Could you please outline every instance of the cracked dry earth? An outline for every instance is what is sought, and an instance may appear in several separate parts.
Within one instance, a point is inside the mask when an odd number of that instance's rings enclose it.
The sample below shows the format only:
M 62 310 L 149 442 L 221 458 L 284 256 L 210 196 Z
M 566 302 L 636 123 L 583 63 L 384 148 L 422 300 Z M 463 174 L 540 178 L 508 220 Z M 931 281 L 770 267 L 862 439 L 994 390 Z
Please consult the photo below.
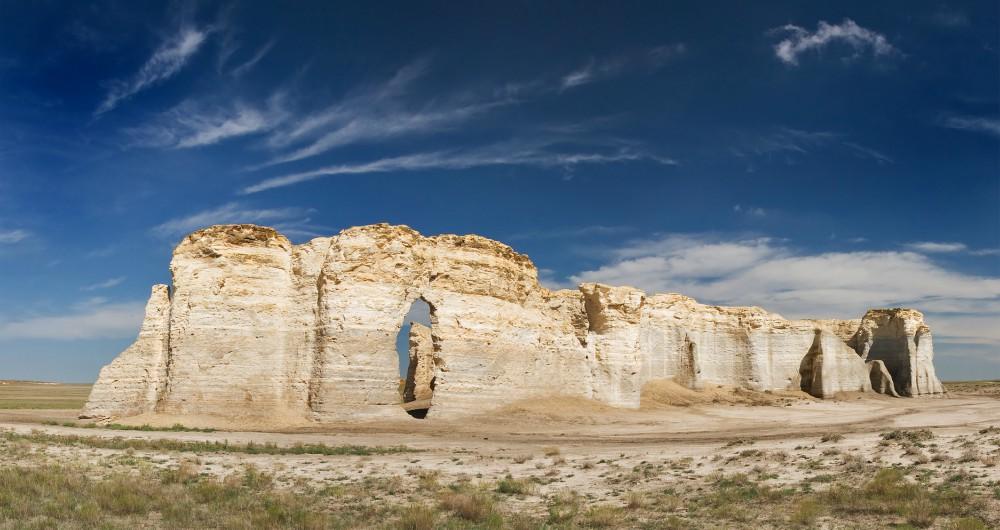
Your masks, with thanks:
M 199 520 L 198 510 L 213 511 L 210 503 L 230 501 L 190 496 L 182 499 L 192 504 L 186 519 L 153 504 L 127 510 L 104 507 L 98 518 L 105 527 L 444 528 L 1000 528 L 1000 408 L 994 388 L 970 387 L 940 399 L 854 398 L 837 402 L 788 397 L 765 406 L 715 403 L 621 411 L 592 403 L 560 399 L 523 403 L 486 416 L 451 423 L 402 418 L 398 421 L 333 425 L 320 432 L 156 432 L 67 427 L 71 411 L 15 411 L 0 414 L 2 468 L 72 469 L 96 483 L 125 475 L 159 484 L 220 484 L 253 495 L 293 495 L 296 503 L 277 515 L 267 513 L 281 503 L 264 499 L 262 519 L 253 520 L 249 509 L 224 516 L 225 506 Z M 372 448 L 359 454 L 249 454 L 245 452 L 116 447 L 91 442 L 91 437 L 132 440 L 225 441 L 234 446 L 251 442 L 285 447 L 300 444 L 350 445 Z M 87 527 L 72 513 L 24 511 L 19 522 L 3 504 L 12 494 L 0 490 L 0 509 L 9 527 Z M 409 447 L 404 453 L 379 448 Z

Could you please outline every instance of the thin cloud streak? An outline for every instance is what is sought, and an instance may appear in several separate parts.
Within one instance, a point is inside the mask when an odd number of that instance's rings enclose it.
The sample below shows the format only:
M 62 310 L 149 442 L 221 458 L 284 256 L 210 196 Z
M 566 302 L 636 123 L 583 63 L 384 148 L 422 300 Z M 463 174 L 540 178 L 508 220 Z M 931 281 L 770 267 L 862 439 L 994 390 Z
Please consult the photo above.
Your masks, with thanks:
M 204 43 L 208 35 L 206 31 L 190 28 L 184 28 L 176 35 L 161 45 L 134 76 L 128 80 L 115 83 L 95 112 L 94 116 L 99 116 L 114 109 L 123 101 L 146 89 L 151 87 L 177 74 Z
M 1000 119 L 992 117 L 962 116 L 951 116 L 944 118 L 941 122 L 942 127 L 966 131 L 986 133 L 995 136 L 1000 137 Z
M 177 237 L 185 235 L 199 229 L 218 224 L 264 223 L 293 227 L 309 222 L 308 216 L 312 213 L 312 209 L 295 207 L 277 208 L 253 208 L 239 202 L 230 202 L 218 207 L 171 219 L 152 228 L 151 232 L 155 235 L 162 237 Z
M 954 242 L 914 242 L 904 245 L 908 248 L 915 251 L 926 253 L 953 253 L 965 251 L 967 247 L 964 243 Z
M 254 68 L 270 51 L 276 43 L 276 39 L 271 39 L 255 52 L 255 54 L 248 60 L 233 69 L 230 73 L 235 77 L 240 77 L 244 75 Z
M 81 291 L 91 291 L 107 289 L 114 287 L 119 285 L 125 281 L 126 277 L 119 277 L 111 278 L 102 282 L 97 283 L 81 287 Z
M 582 164 L 597 164 L 647 160 L 666 165 L 677 165 L 674 160 L 645 153 L 623 149 L 613 153 L 556 153 L 533 147 L 519 149 L 506 144 L 467 151 L 437 151 L 382 159 L 370 162 L 330 166 L 315 170 L 274 177 L 244 188 L 241 194 L 251 194 L 337 175 L 364 174 L 434 169 L 457 170 L 478 167 L 504 165 L 516 165 L 542 167 L 570 167 Z
M 634 69 L 643 68 L 650 70 L 656 70 L 663 66 L 670 60 L 686 52 L 686 45 L 682 43 L 660 46 L 647 50 L 642 53 L 623 55 L 596 60 L 592 59 L 582 67 L 567 74 L 561 78 L 559 85 L 560 90 L 566 90 L 617 76 Z

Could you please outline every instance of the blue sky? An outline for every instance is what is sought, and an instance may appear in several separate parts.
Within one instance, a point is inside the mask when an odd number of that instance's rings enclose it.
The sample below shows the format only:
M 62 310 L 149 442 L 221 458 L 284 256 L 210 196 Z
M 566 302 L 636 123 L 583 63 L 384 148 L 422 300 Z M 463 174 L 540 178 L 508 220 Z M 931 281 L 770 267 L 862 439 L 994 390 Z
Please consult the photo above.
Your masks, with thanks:
M 934 331 L 939 371 L 946 379 L 1000 377 L 1000 11 L 996 2 L 772 2 L 765 6 L 729 2 L 529 3 L 296 3 L 294 10 L 261 3 L 0 2 L 0 378 L 87 381 L 134 338 L 151 283 L 167 283 L 171 248 L 184 234 L 208 224 L 244 221 L 276 226 L 297 243 L 350 226 L 384 221 L 409 225 L 425 233 L 477 233 L 503 241 L 534 258 L 546 286 L 561 287 L 592 280 L 688 294 L 708 303 L 762 306 L 790 317 L 860 317 L 868 307 L 905 305 L 924 310 Z

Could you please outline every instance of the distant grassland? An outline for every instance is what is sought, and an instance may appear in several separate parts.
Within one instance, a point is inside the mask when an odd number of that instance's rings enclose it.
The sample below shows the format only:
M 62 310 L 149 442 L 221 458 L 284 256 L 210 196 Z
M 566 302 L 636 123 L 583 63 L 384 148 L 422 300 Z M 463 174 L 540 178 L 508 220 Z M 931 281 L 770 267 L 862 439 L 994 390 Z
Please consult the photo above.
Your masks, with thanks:
M 89 394 L 92 384 L 77 384 L 47 383 L 20 381 L 0 381 L 0 409 L 79 409 L 83 407 Z
M 960 394 L 967 394 L 1000 398 L 1000 380 L 983 380 L 981 381 L 947 381 L 943 383 L 945 388 L 949 393 Z

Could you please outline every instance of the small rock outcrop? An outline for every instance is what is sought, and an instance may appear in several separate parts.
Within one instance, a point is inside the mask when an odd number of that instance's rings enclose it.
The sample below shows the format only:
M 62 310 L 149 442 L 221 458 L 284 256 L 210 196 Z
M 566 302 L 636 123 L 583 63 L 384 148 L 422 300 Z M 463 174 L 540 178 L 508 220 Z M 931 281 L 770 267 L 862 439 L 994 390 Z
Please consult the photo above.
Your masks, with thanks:
M 413 321 L 408 336 L 408 347 L 409 363 L 403 398 L 404 403 L 416 401 L 428 402 L 432 399 L 436 375 L 441 365 L 434 352 L 431 328 Z
M 901 309 L 869 311 L 862 320 L 790 320 L 756 307 L 707 306 L 681 294 L 648 294 L 636 288 L 586 283 L 575 289 L 551 291 L 539 285 L 533 262 L 506 245 L 476 235 L 426 237 L 407 227 L 381 224 L 347 229 L 337 235 L 295 245 L 274 229 L 252 225 L 219 225 L 192 233 L 177 246 L 171 262 L 172 287 L 154 286 L 138 340 L 103 370 L 81 415 L 98 420 L 141 414 L 186 415 L 252 419 L 274 423 L 319 422 L 401 414 L 396 338 L 411 302 L 420 298 L 430 305 L 433 332 L 415 324 L 410 333 L 411 370 L 403 394 L 408 401 L 429 401 L 429 417 L 451 417 L 490 410 L 515 399 L 560 394 L 596 400 L 613 406 L 638 408 L 643 384 L 665 378 L 694 389 L 718 385 L 763 391 L 801 388 L 818 397 L 871 389 L 872 369 L 865 361 L 882 361 L 900 395 L 922 395 L 943 391 L 934 373 L 931 335 L 919 312 Z
M 890 375 L 895 389 L 900 395 L 913 396 L 944 393 L 944 388 L 936 375 L 933 363 L 933 343 L 930 328 L 925 324 L 923 314 L 916 310 L 898 308 L 894 309 L 872 309 L 865 314 L 853 339 L 853 346 L 862 359 L 881 361 Z
M 895 388 L 892 378 L 883 361 L 879 360 L 873 360 L 866 363 L 869 370 L 871 388 L 876 392 L 893 396 L 894 397 L 900 397 Z

